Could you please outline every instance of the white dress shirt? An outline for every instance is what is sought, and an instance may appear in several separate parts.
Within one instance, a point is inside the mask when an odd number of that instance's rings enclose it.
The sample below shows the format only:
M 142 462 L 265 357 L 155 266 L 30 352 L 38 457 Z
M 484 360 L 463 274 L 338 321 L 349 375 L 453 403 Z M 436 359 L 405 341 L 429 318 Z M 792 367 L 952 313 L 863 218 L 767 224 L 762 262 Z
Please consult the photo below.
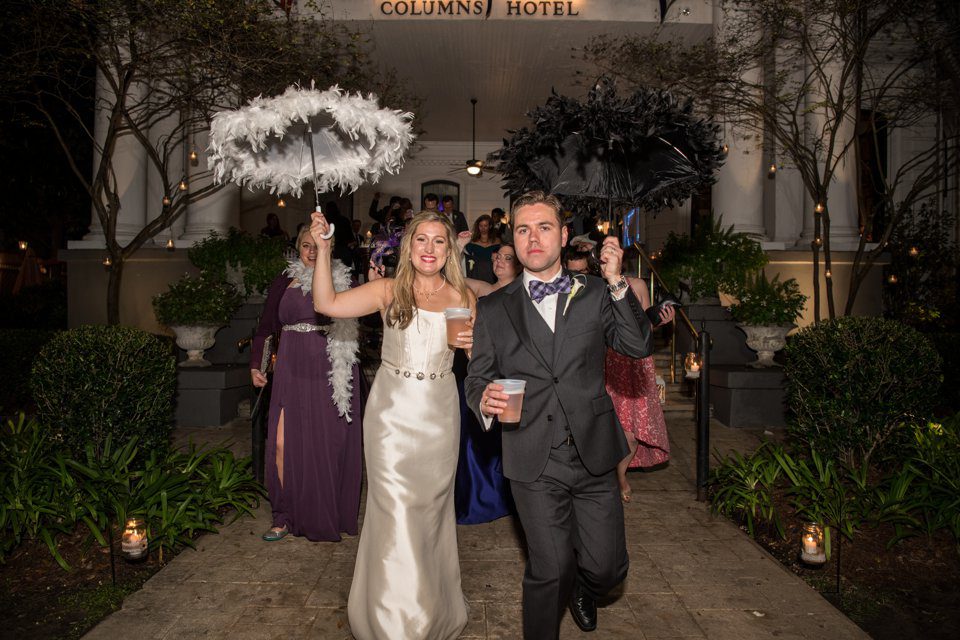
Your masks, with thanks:
M 559 294 L 555 293 L 546 296 L 539 302 L 534 301 L 531 296 L 534 306 L 549 328 L 551 332 L 555 332 L 555 318 Z M 555 275 L 547 280 L 543 280 L 524 269 L 522 276 L 524 293 L 530 298 L 530 282 L 534 281 L 538 281 L 547 283 L 551 282 L 562 274 L 562 270 L 557 271 Z

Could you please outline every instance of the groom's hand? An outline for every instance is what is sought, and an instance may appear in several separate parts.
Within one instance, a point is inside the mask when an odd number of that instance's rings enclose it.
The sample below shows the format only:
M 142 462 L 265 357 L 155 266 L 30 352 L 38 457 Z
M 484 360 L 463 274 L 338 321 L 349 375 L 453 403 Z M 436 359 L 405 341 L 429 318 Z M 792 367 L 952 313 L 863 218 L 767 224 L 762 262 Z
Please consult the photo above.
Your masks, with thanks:
M 611 284 L 614 284 L 620 280 L 623 252 L 619 244 L 618 238 L 611 236 L 604 238 L 602 246 L 599 253 L 599 258 L 601 265 L 601 276 Z
M 507 404 L 508 395 L 503 392 L 503 386 L 495 383 L 491 382 L 485 388 L 481 398 L 481 413 L 487 417 L 495 417 L 503 413 L 503 411 Z

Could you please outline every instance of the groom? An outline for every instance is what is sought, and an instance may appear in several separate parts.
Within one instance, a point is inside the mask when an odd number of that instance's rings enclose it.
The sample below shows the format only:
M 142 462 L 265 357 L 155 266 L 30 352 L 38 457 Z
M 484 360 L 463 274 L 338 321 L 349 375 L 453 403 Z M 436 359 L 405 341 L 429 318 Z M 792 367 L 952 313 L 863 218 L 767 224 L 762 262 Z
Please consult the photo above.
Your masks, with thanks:
M 506 405 L 507 396 L 493 379 L 513 378 L 527 381 L 519 427 L 503 429 L 503 469 L 510 485 L 527 541 L 528 560 L 523 581 L 523 626 L 525 639 L 557 638 L 564 609 L 569 606 L 575 622 L 584 632 L 596 629 L 596 601 L 624 579 L 628 566 L 621 504 L 615 466 L 630 452 L 611 400 L 604 387 L 604 358 L 606 346 L 636 359 L 651 354 L 651 327 L 620 272 L 622 253 L 616 238 L 605 238 L 600 254 L 603 279 L 569 273 L 561 269 L 561 250 L 568 240 L 558 199 L 535 190 L 516 199 L 511 212 L 515 250 L 524 268 L 523 276 L 478 302 L 473 348 L 466 385 L 467 399 L 487 430 Z

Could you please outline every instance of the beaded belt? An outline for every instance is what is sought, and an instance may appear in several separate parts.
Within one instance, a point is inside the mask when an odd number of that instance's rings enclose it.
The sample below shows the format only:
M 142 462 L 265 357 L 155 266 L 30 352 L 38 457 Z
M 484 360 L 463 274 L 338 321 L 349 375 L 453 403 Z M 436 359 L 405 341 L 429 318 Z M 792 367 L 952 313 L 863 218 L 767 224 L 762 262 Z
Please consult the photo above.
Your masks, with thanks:
M 306 333 L 318 331 L 319 332 L 326 332 L 326 326 L 303 322 L 300 323 L 287 325 L 283 325 L 282 331 L 291 331 L 301 333 Z
M 406 378 L 414 378 L 418 380 L 425 380 L 423 379 L 435 380 L 453 376 L 452 370 L 438 373 L 427 373 L 420 371 L 413 371 L 390 367 L 389 365 L 384 364 L 380 367 L 399 376 Z

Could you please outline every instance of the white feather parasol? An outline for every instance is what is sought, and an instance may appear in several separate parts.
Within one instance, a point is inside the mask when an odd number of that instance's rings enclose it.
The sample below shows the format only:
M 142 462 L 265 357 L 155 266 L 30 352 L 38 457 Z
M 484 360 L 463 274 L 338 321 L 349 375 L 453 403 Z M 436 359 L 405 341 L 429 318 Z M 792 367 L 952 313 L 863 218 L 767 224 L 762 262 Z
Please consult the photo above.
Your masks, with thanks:
M 385 173 L 395 173 L 402 166 L 405 154 L 414 138 L 411 122 L 414 114 L 379 107 L 375 95 L 349 94 L 334 86 L 324 91 L 291 86 L 282 95 L 272 98 L 254 98 L 246 107 L 214 114 L 211 124 L 209 165 L 218 183 L 230 181 L 253 188 L 269 187 L 272 193 L 301 195 L 303 182 L 313 181 L 316 194 L 338 189 L 342 192 L 352 192 L 365 182 L 376 182 Z

